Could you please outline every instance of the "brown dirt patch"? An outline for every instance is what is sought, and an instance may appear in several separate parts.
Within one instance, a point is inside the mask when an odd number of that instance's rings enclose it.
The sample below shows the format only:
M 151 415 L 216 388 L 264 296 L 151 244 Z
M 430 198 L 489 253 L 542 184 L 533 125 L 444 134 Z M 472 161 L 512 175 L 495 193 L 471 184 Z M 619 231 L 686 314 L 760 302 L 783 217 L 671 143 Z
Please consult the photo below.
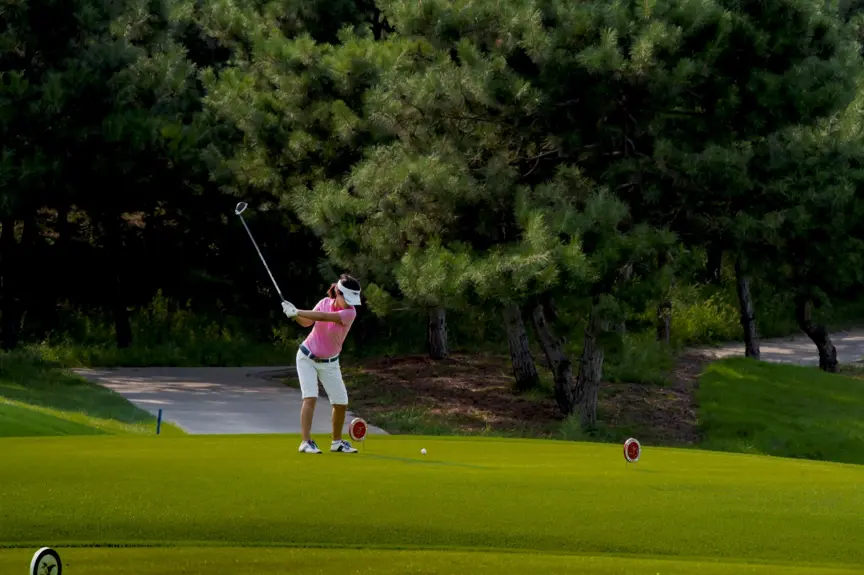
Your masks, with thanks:
M 461 432 L 474 433 L 485 431 L 511 432 L 532 430 L 536 434 L 550 433 L 563 418 L 557 411 L 554 399 L 540 395 L 516 395 L 511 390 L 512 378 L 508 358 L 488 355 L 465 355 L 457 354 L 440 361 L 432 360 L 424 356 L 411 356 L 370 360 L 363 362 L 359 368 L 346 370 L 345 376 L 351 395 L 352 411 L 360 413 L 372 423 L 377 419 L 385 419 L 395 411 L 409 409 L 420 410 L 432 420 Z
M 693 392 L 698 384 L 698 378 L 708 358 L 690 354 L 680 357 L 671 375 L 671 384 L 667 386 L 632 384 L 604 384 L 597 404 L 603 424 L 613 431 L 626 432 L 637 436 L 645 441 L 666 445 L 694 445 L 699 441 L 697 407 Z
M 373 423 L 380 422 L 389 432 L 387 421 L 394 413 L 406 410 L 420 411 L 428 421 L 462 433 L 498 432 L 544 437 L 556 435 L 565 418 L 559 413 L 551 391 L 517 395 L 511 391 L 512 377 L 507 356 L 459 354 L 440 361 L 434 361 L 424 356 L 412 356 L 366 360 L 356 367 L 343 367 L 351 399 L 351 409 Z M 698 442 L 696 407 L 692 392 L 708 358 L 690 354 L 680 358 L 668 386 L 610 383 L 603 383 L 598 409 L 603 435 L 615 441 L 626 435 L 634 435 L 647 442 L 670 445 L 691 445 Z

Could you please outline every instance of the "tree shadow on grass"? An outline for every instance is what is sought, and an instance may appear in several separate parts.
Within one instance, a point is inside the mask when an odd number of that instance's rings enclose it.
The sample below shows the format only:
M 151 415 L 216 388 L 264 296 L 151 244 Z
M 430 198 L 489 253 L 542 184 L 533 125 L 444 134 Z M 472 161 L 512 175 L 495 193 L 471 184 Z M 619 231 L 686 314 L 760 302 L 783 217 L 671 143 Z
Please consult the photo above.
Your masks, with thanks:
M 136 407 L 118 394 L 106 388 L 64 371 L 34 355 L 22 352 L 0 353 L 0 397 L 25 404 L 69 412 L 80 413 L 90 417 L 113 420 L 127 424 L 149 423 L 155 420 L 152 415 Z
M 776 364 L 741 358 L 733 358 L 712 363 L 702 378 L 697 394 L 701 408 L 700 428 L 705 438 L 703 448 L 859 464 L 864 463 L 864 386 L 859 379 L 821 372 L 818 368 Z

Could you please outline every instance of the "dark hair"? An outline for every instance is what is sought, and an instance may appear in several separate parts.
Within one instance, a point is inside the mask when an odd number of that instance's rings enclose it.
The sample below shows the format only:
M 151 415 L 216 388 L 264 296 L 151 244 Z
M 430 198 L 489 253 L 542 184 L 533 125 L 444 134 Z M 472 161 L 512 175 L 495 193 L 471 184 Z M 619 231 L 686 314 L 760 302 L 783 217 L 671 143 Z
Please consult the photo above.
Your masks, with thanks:
M 360 290 L 361 288 L 359 281 L 351 276 L 347 274 L 342 274 L 339 279 L 345 286 L 347 288 L 354 290 Z M 327 294 L 329 298 L 334 299 L 337 297 L 337 291 L 338 287 L 336 282 L 329 287 Z

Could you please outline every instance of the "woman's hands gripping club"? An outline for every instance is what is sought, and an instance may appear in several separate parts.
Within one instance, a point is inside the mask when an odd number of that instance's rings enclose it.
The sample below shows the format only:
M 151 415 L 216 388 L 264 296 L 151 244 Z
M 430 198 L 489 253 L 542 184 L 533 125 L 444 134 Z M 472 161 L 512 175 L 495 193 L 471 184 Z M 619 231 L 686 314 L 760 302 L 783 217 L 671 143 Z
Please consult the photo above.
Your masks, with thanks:
M 283 301 L 281 305 L 282 305 L 282 309 L 286 316 L 290 319 L 292 319 L 296 317 L 298 313 L 298 309 L 294 305 L 287 301 Z

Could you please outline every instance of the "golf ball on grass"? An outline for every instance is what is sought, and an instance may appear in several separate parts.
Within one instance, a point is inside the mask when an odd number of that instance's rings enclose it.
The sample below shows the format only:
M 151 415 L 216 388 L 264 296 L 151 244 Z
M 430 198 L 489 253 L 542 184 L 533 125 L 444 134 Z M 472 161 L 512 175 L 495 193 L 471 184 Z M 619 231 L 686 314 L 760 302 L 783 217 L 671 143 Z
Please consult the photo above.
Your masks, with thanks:
M 427 452 L 428 451 L 424 448 L 421 449 L 421 454 L 425 455 Z

